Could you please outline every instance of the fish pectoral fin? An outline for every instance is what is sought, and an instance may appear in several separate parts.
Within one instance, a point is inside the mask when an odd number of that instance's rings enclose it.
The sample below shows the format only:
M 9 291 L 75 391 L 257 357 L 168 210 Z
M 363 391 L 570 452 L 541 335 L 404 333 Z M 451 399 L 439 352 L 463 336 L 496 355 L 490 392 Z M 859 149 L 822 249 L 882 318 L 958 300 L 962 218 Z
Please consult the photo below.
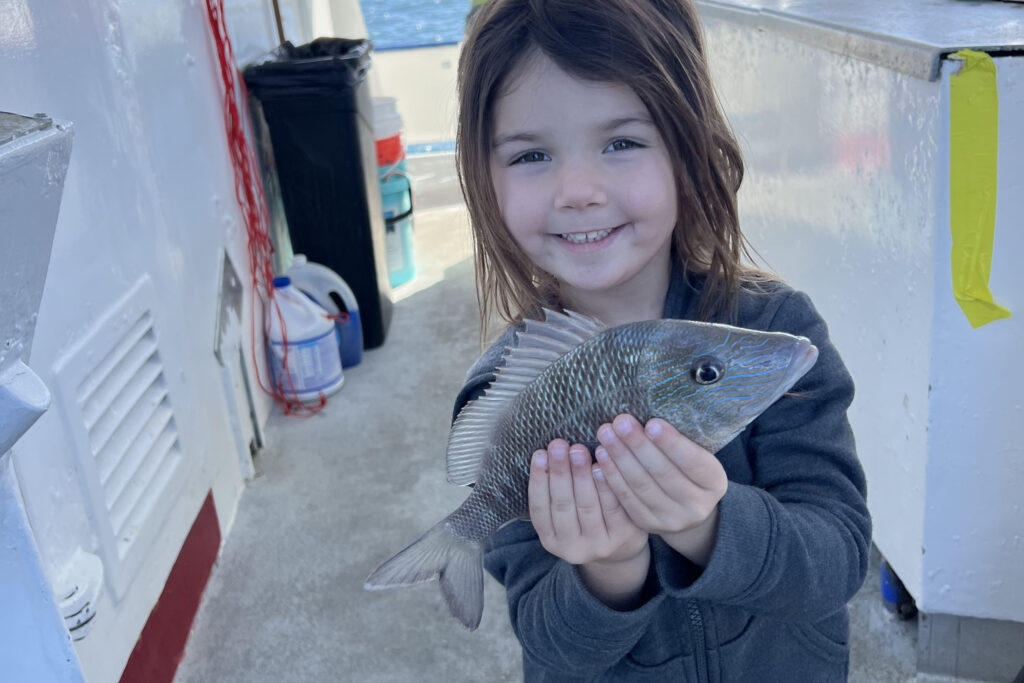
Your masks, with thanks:
M 504 365 L 496 369 L 496 378 L 480 397 L 466 405 L 455 420 L 449 435 L 446 462 L 447 480 L 452 484 L 463 485 L 475 482 L 488 445 L 492 443 L 496 426 L 516 397 L 555 361 L 606 329 L 600 321 L 572 312 L 560 313 L 544 308 L 545 320 L 524 320 L 524 330 L 516 333 L 516 345 L 508 348 L 504 356 Z

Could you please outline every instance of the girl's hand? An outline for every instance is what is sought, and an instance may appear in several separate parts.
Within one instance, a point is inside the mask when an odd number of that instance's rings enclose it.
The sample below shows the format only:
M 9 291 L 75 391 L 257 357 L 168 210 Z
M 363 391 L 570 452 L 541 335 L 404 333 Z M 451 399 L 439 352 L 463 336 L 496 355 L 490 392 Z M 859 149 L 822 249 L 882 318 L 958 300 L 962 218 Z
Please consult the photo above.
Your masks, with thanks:
M 608 563 L 632 559 L 647 546 L 647 533 L 637 528 L 603 479 L 595 475 L 589 450 L 580 444 L 570 446 L 565 440 L 555 439 L 545 450 L 535 452 L 531 465 L 528 493 L 530 518 L 544 548 L 569 563 L 578 565 L 596 561 Z
M 553 440 L 546 450 L 537 451 L 532 458 L 528 492 L 530 518 L 544 548 L 552 554 L 579 567 L 581 579 L 595 597 L 614 609 L 630 609 L 639 603 L 649 570 L 650 558 L 648 535 L 633 523 L 604 480 L 595 473 L 589 450 L 580 444 L 570 446 L 565 440 Z
M 633 416 L 623 414 L 599 428 L 597 435 L 601 444 L 595 451 L 597 465 L 603 473 L 609 487 L 634 523 L 646 532 L 658 534 L 678 551 L 696 564 L 704 566 L 709 558 L 717 529 L 717 505 L 726 492 L 728 481 L 723 467 L 714 455 L 693 442 L 663 420 L 654 418 L 644 428 Z

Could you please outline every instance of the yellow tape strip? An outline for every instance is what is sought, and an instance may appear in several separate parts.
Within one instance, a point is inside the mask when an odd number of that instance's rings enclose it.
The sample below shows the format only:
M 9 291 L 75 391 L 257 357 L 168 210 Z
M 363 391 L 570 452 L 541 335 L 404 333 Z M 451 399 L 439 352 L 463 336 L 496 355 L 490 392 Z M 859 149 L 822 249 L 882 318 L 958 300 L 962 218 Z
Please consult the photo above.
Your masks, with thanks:
M 994 302 L 989 286 L 994 237 L 997 182 L 998 142 L 998 96 L 995 65 L 991 57 L 982 52 L 962 50 L 952 55 L 964 61 L 961 71 L 950 78 L 950 206 L 952 241 L 952 280 L 954 295 L 971 325 L 976 328 L 1000 318 L 1009 318 L 1012 313 Z

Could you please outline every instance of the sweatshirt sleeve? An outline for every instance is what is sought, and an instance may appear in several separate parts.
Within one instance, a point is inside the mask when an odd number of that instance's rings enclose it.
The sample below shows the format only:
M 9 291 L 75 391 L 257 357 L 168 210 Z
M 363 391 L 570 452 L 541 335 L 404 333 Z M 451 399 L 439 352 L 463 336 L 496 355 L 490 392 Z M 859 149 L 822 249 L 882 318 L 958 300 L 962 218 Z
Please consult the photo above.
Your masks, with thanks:
M 659 540 L 654 546 L 654 562 L 660 583 L 669 595 L 709 600 L 780 618 L 815 620 L 839 609 L 858 591 L 866 574 L 871 525 L 866 505 L 864 475 L 856 455 L 854 437 L 846 415 L 854 393 L 853 381 L 828 337 L 827 327 L 806 295 L 793 291 L 782 301 L 769 325 L 770 329 L 806 336 L 820 349 L 815 366 L 790 391 L 755 420 L 741 437 L 754 471 L 752 486 L 731 482 L 719 506 L 719 527 L 715 545 L 707 566 L 702 571 Z
M 507 525 L 491 536 L 485 550 L 485 567 L 506 589 L 511 623 L 527 658 L 549 670 L 570 677 L 590 678 L 614 666 L 630 651 L 645 632 L 665 594 L 652 595 L 640 608 L 629 611 L 615 611 L 592 596 L 582 582 L 577 567 L 555 557 L 543 549 L 531 524 L 523 520 Z

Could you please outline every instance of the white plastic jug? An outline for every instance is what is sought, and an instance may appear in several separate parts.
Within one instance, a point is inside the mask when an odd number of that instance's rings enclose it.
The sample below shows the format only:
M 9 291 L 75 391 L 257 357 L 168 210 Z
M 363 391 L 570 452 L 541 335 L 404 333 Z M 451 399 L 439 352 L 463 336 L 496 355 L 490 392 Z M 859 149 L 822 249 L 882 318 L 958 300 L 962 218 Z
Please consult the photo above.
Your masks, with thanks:
M 268 358 L 274 383 L 286 396 L 304 402 L 320 401 L 320 394 L 331 395 L 342 386 L 344 379 L 334 324 L 324 309 L 292 285 L 289 277 L 274 278 L 276 307 L 272 302 L 267 306 L 268 326 Z M 287 376 L 283 373 L 284 358 L 287 350 Z
M 337 327 L 340 338 L 341 359 L 343 368 L 355 366 L 361 361 L 363 346 L 363 337 L 358 304 L 354 292 L 338 274 L 326 266 L 308 261 L 304 254 L 294 254 L 291 268 L 286 275 L 291 278 L 293 285 L 306 294 L 330 313 L 336 316 L 341 313 L 347 313 L 347 320 L 337 319 Z

